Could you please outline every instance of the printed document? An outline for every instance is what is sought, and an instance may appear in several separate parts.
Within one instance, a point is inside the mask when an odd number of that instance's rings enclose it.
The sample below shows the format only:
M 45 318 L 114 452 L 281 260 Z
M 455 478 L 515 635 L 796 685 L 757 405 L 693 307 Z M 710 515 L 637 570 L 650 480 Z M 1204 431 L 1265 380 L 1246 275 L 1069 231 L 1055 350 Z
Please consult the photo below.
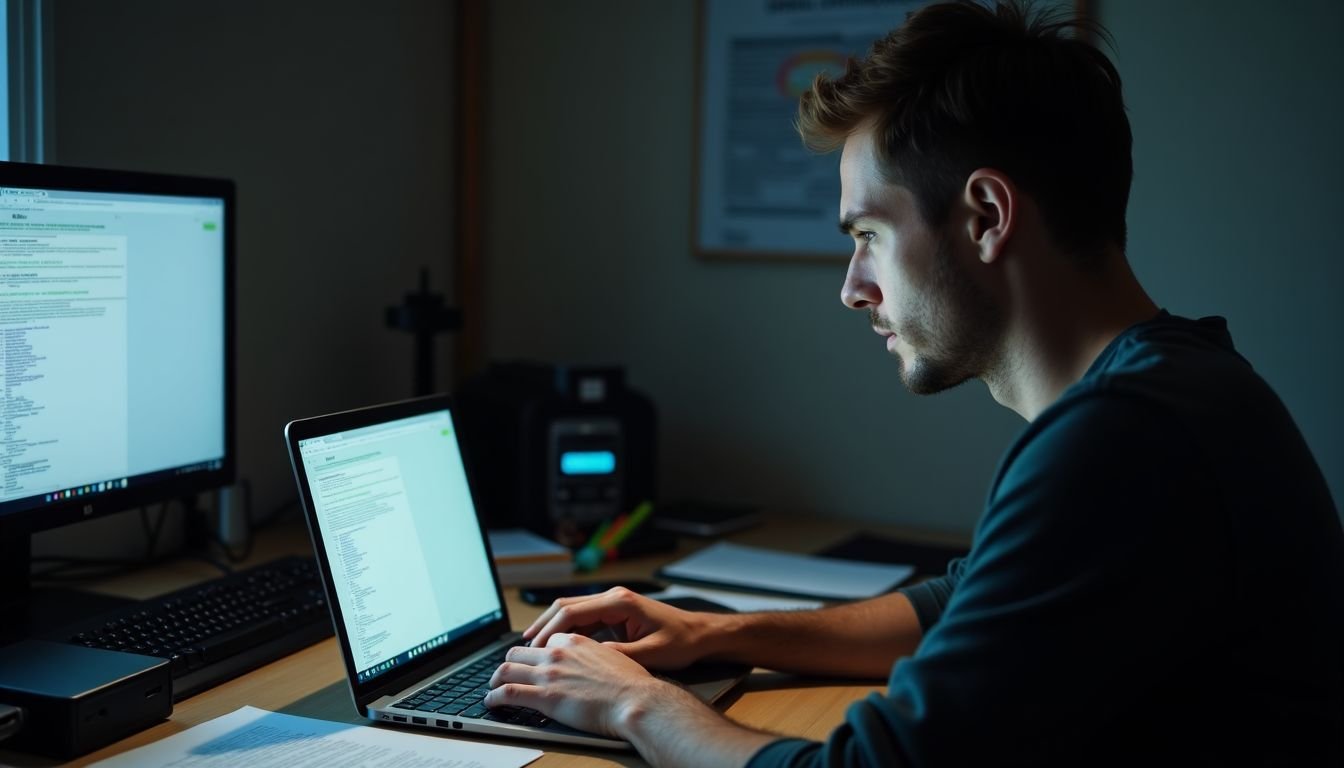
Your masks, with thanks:
M 539 750 L 499 745 L 287 715 L 246 706 L 236 711 L 139 748 L 94 764 L 94 768 L 227 768 L 244 765 L 253 768 L 517 768 L 530 764 L 544 753 Z

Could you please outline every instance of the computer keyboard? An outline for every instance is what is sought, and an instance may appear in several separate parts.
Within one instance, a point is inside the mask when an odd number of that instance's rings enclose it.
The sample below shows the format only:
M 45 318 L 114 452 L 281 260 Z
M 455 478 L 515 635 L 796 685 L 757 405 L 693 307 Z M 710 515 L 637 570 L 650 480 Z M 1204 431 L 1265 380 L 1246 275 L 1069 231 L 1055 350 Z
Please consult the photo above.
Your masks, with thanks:
M 227 575 L 70 626 L 64 642 L 165 658 L 171 661 L 175 702 L 294 652 L 334 634 L 321 580 L 312 557 L 286 557 Z
M 396 703 L 395 707 L 430 713 L 438 713 L 542 727 L 550 722 L 549 718 L 535 710 L 519 707 L 502 707 L 490 710 L 482 702 L 489 689 L 488 682 L 496 668 L 504 661 L 508 648 L 502 648 L 440 679 Z

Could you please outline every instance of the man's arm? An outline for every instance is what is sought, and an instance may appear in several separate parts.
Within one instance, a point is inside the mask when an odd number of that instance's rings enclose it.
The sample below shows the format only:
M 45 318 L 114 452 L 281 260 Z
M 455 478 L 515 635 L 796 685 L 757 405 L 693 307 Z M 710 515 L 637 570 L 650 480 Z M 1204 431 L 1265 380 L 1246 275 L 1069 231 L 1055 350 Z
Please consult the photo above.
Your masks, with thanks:
M 632 743 L 638 752 L 659 768 L 710 768 L 714 766 L 744 767 L 753 755 L 770 743 L 778 740 L 779 736 L 745 728 L 730 721 L 682 688 L 669 685 L 654 696 L 635 700 L 632 706 L 625 707 L 617 726 L 617 732 Z M 695 734 L 695 738 L 687 738 L 687 734 Z
M 598 595 L 562 599 L 554 604 L 522 634 L 534 646 L 545 646 L 556 633 L 593 630 L 604 626 L 623 626 L 628 641 L 606 643 L 649 668 L 676 669 L 703 659 L 738 662 L 783 671 L 809 674 L 886 678 L 898 657 L 913 654 L 923 634 L 911 600 L 899 593 L 814 611 L 725 614 L 695 613 L 679 610 L 620 587 Z
M 708 659 L 744 663 L 775 670 L 812 675 L 887 678 L 897 659 L 914 654 L 923 634 L 912 602 L 903 593 L 893 593 L 864 601 L 811 611 L 755 613 L 717 616 L 717 634 L 707 640 Z

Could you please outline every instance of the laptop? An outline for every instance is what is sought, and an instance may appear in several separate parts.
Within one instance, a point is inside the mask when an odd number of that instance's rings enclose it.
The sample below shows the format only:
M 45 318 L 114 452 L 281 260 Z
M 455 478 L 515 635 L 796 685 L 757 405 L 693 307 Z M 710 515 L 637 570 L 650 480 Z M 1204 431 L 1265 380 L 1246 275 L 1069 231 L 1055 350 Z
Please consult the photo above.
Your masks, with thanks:
M 506 605 L 460 449 L 457 423 L 448 397 L 434 396 L 295 421 L 284 428 L 291 462 L 324 584 L 354 703 L 359 714 L 380 723 L 484 735 L 533 739 L 590 747 L 629 748 L 628 742 L 570 728 L 528 708 L 487 710 L 481 702 L 490 677 L 509 647 L 522 643 L 520 634 L 512 631 Z M 750 672 L 742 665 L 707 665 L 678 676 L 686 687 L 708 703 L 720 698 Z

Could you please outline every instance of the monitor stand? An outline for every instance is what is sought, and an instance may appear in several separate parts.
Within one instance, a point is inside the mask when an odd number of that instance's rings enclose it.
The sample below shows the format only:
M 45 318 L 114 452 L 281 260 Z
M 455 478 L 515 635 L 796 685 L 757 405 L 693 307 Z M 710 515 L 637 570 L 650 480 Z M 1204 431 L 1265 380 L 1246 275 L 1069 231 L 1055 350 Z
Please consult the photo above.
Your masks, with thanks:
M 0 525 L 0 614 L 6 618 L 0 625 L 0 646 L 31 637 L 49 636 L 64 626 L 138 602 L 134 599 L 64 588 L 34 588 L 31 583 L 31 535 L 25 531 L 6 530 Z

